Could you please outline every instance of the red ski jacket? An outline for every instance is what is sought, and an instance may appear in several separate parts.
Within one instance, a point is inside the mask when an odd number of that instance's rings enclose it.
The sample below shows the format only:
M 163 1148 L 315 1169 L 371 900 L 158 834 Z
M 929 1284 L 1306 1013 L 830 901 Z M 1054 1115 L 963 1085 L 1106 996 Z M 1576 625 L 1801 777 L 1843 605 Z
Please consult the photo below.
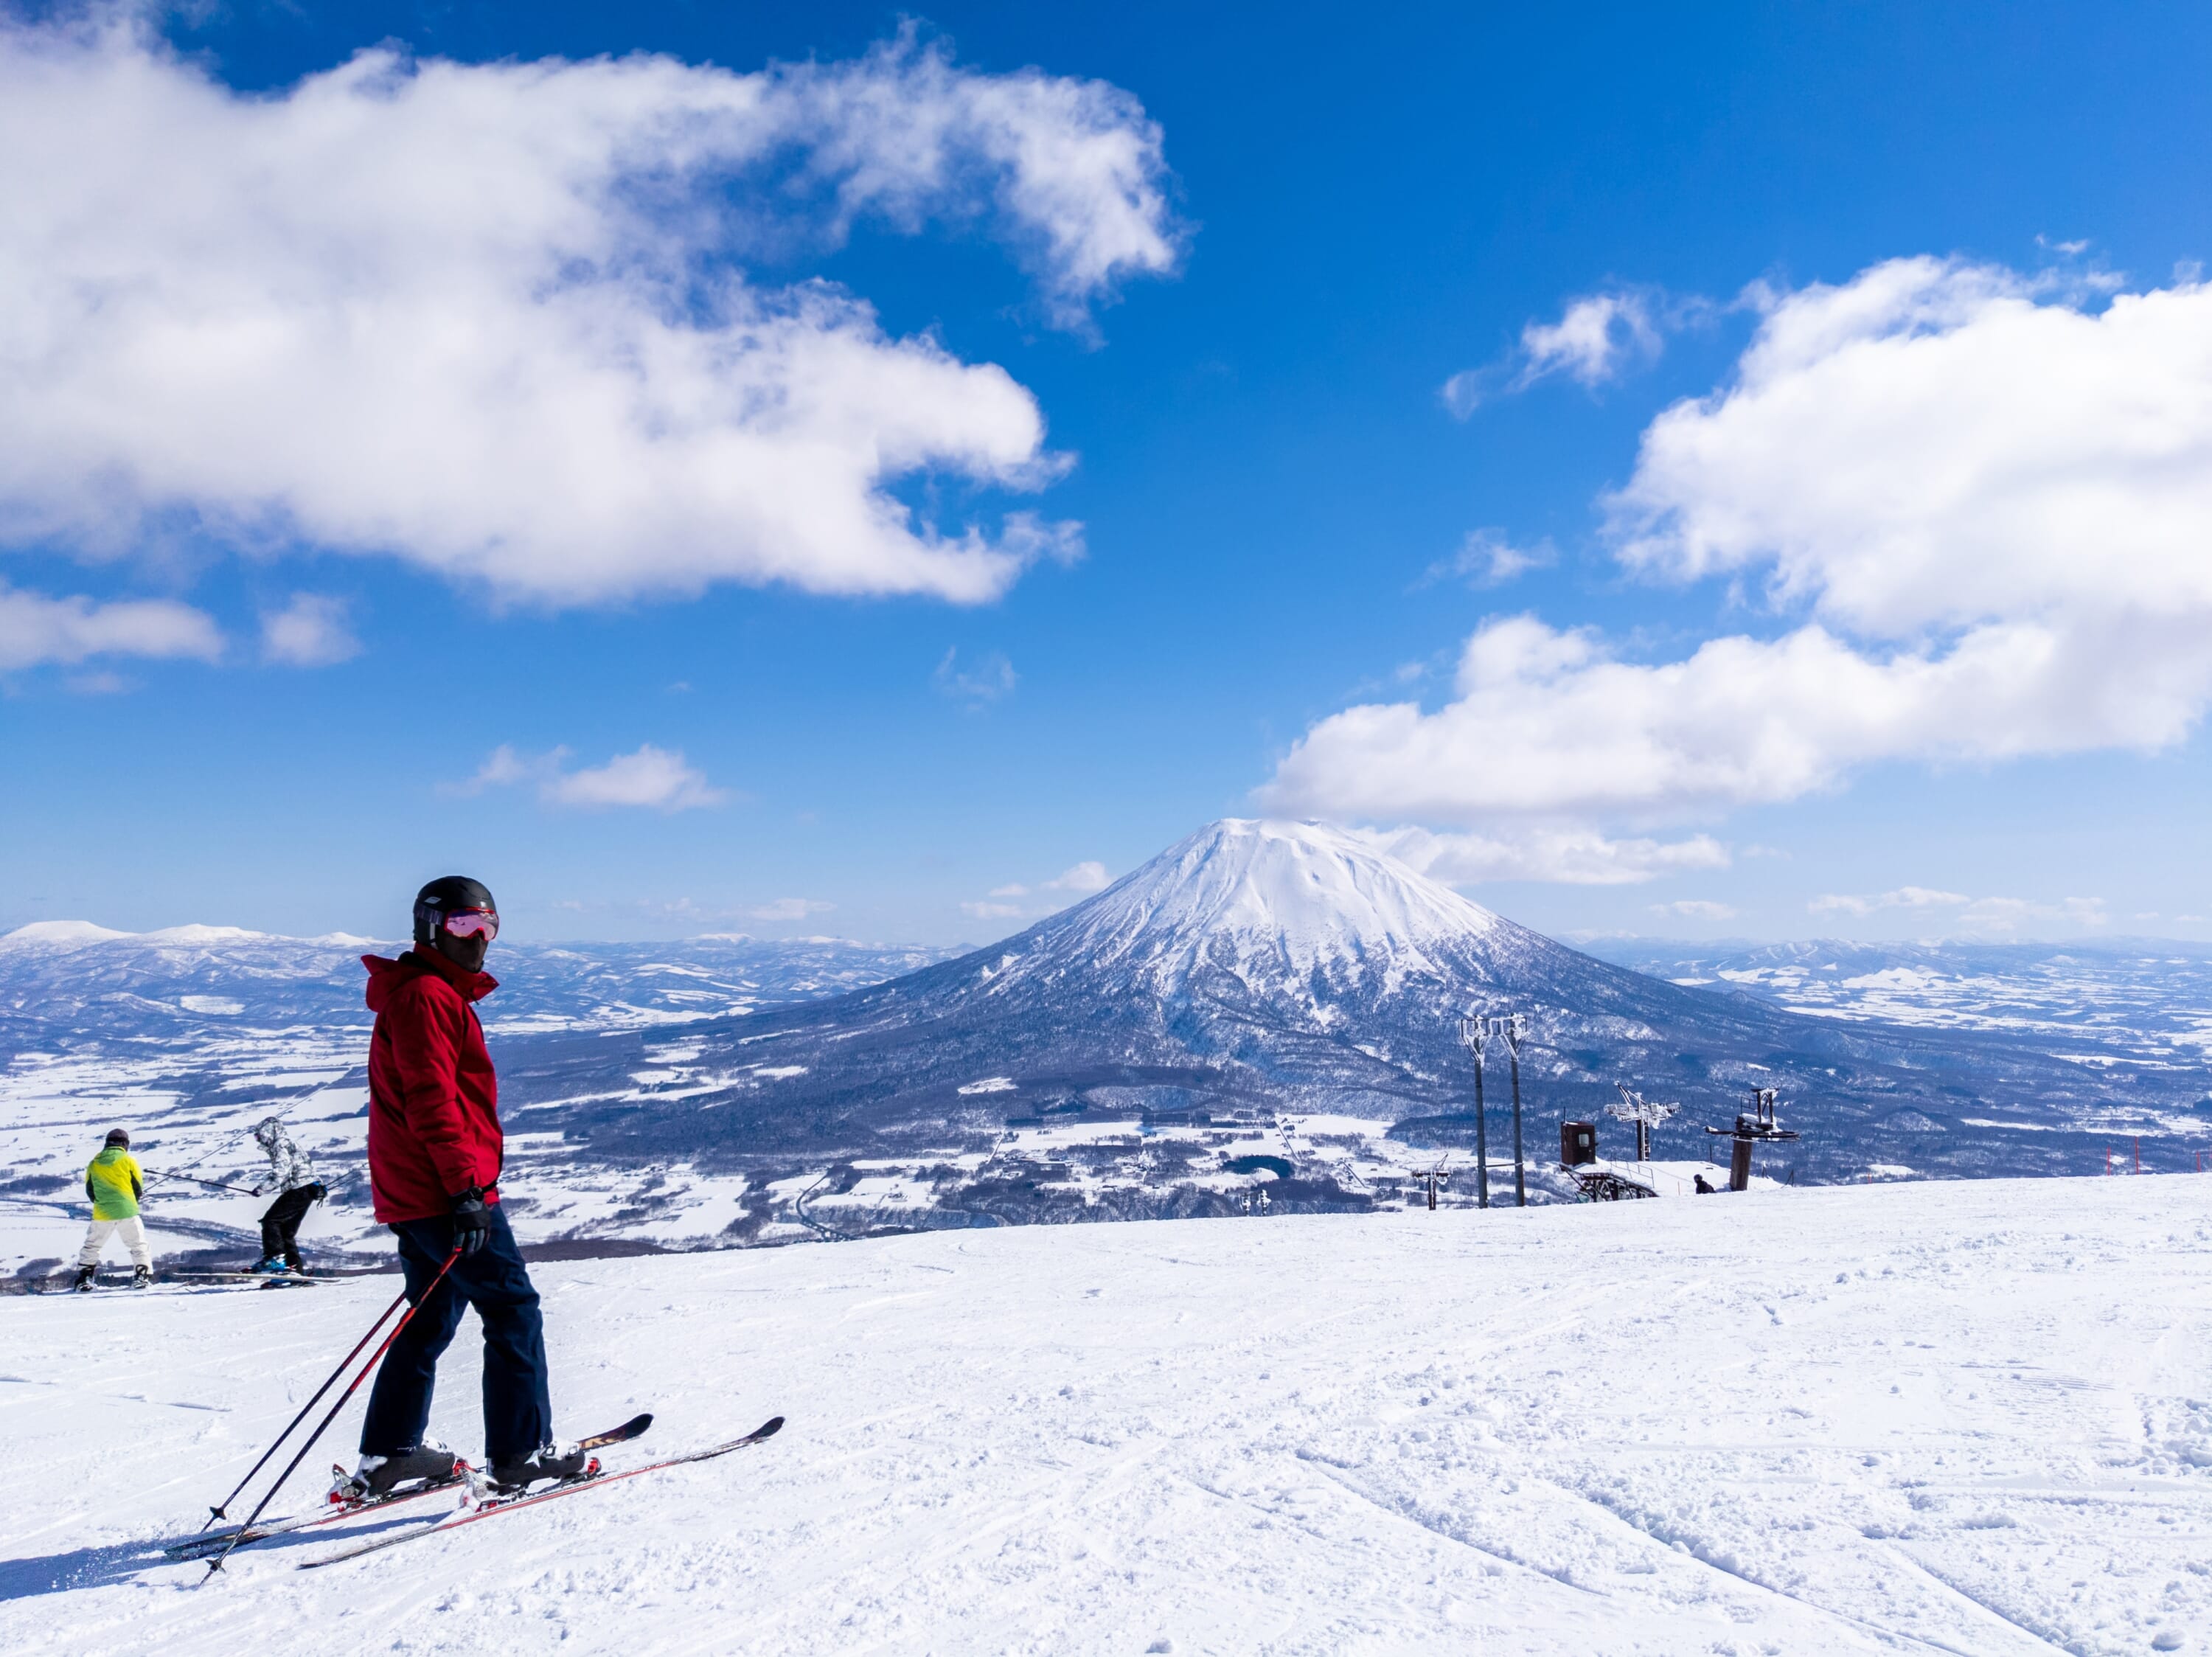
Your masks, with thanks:
M 366 955 L 368 1005 L 376 1014 L 368 1067 L 370 1097 L 368 1154 L 375 1219 L 384 1223 L 442 1216 L 451 1212 L 453 1197 L 476 1185 L 493 1203 L 503 1161 L 503 1138 L 496 1107 L 497 1080 L 472 1003 L 498 987 L 489 974 L 467 972 L 433 950 L 410 951 L 397 960 Z

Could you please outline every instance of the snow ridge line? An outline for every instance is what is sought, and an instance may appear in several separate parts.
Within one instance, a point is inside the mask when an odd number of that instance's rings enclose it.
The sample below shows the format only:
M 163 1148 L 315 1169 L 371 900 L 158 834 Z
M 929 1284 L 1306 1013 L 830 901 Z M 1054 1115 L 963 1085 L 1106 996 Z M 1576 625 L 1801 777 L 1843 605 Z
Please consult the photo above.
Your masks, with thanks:
M 2074 1648 L 2060 1645 L 2051 1636 L 2017 1619 L 1958 1586 L 1891 1543 L 1882 1544 L 1884 1552 L 1897 1559 L 1959 1600 L 1996 1623 L 2033 1641 L 2039 1650 L 2059 1654 L 2061 1657 L 2070 1657 Z
M 1711 1571 L 1870 1635 L 1884 1642 L 1905 1642 L 1951 1654 L 1953 1657 L 1987 1657 L 1984 1654 L 1958 1648 L 1929 1636 L 1889 1628 L 1814 1601 L 1712 1558 L 1696 1538 L 1670 1538 L 1617 1508 L 1602 1497 L 1550 1480 L 1542 1480 L 1549 1488 L 1612 1519 L 1623 1528 Z

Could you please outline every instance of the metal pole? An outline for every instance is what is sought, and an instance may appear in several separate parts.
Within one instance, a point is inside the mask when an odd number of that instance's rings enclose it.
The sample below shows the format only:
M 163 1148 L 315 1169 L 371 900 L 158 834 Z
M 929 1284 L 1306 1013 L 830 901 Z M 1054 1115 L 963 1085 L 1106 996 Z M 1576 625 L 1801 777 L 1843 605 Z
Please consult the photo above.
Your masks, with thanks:
M 1482 1035 L 1478 1033 L 1474 1043 L 1476 1069 L 1475 1077 L 1477 1097 L 1476 1144 L 1478 1207 L 1486 1209 L 1490 1204 L 1487 1176 L 1486 1145 L 1486 1114 L 1484 1100 Z
M 1510 1057 L 1513 1110 L 1513 1132 L 1516 1206 L 1526 1206 L 1522 1131 L 1522 1117 L 1518 1076 L 1517 1056 L 1522 1039 L 1518 1014 L 1508 1016 L 1506 1030 Z

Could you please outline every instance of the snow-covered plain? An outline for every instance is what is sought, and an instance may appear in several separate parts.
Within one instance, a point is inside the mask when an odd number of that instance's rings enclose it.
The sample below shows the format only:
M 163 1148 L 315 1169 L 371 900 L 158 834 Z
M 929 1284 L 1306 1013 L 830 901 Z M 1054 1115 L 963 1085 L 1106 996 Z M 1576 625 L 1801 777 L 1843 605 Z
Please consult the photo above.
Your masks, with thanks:
M 971 1230 L 840 1245 L 543 1265 L 560 1421 L 572 1433 L 655 1409 L 651 1438 L 611 1461 L 724 1436 L 781 1411 L 790 1426 L 762 1450 L 623 1484 L 310 1575 L 291 1568 L 331 1546 L 323 1538 L 242 1553 L 210 1587 L 153 1550 L 222 1494 L 392 1293 L 389 1277 L 289 1289 L 0 1300 L 0 1648 L 12 1652 L 1234 1653 L 2122 1653 L 2204 1650 L 2212 1638 L 2212 1181 L 2185 1176 L 1833 1187 L 1665 1203 Z M 477 1443 L 471 1322 L 455 1347 L 434 1425 L 464 1448 Z M 283 1504 L 310 1502 L 359 1417 L 350 1411 Z

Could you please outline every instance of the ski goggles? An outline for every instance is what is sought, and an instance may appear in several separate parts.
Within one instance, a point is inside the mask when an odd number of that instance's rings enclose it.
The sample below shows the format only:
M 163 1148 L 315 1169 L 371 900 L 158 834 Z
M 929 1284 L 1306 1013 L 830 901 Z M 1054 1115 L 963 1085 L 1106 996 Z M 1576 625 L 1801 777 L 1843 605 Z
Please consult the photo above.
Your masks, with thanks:
M 495 911 L 486 910 L 469 910 L 453 912 L 445 916 L 441 923 L 444 931 L 452 935 L 465 938 L 482 935 L 488 942 L 496 938 L 499 929 L 499 919 Z

